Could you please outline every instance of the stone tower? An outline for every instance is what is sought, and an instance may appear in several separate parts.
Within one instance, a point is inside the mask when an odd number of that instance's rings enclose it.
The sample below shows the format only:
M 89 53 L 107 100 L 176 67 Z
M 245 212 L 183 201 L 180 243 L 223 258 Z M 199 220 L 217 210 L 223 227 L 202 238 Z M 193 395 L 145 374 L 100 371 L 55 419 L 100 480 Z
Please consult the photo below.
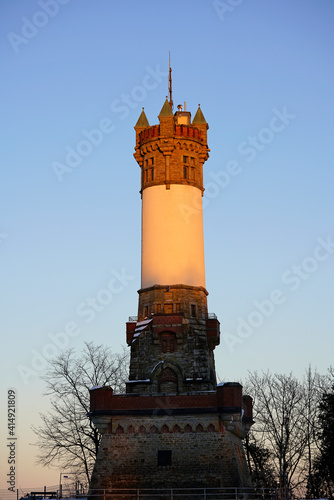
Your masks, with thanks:
M 135 127 L 136 135 L 135 158 L 141 169 L 142 222 L 141 288 L 139 292 L 138 317 L 130 319 L 126 327 L 127 342 L 131 349 L 130 371 L 125 394 L 115 395 L 109 386 L 91 389 L 90 417 L 101 433 L 102 439 L 91 482 L 91 488 L 98 489 L 112 488 L 252 487 L 241 441 L 252 424 L 252 399 L 242 395 L 242 385 L 232 382 L 216 385 L 214 350 L 219 343 L 220 325 L 216 315 L 208 313 L 205 279 L 202 202 L 203 188 L 203 166 L 208 157 L 207 131 L 208 126 L 200 107 L 191 121 L 191 113 L 178 106 L 178 111 L 173 113 L 170 97 L 163 105 L 159 115 L 159 124 L 150 126 L 143 109 Z

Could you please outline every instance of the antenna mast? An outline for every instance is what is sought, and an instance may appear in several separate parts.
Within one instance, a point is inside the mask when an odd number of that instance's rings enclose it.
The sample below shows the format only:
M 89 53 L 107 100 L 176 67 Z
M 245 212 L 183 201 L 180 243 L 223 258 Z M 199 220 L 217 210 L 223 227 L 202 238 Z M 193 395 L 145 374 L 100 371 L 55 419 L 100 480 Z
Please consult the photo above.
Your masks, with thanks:
M 169 53 L 169 74 L 168 87 L 169 99 L 169 103 L 173 111 L 172 89 L 172 77 L 171 75 L 172 71 L 170 63 L 170 50 Z

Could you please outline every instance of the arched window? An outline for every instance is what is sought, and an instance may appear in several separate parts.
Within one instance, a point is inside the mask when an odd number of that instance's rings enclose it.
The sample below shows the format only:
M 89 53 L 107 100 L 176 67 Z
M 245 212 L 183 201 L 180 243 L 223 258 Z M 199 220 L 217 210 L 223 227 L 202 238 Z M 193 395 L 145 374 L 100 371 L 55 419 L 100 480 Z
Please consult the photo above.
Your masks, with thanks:
M 118 425 L 117 429 L 116 430 L 116 434 L 124 434 L 124 430 L 122 426 Z
M 192 427 L 188 424 L 187 424 L 184 429 L 185 434 L 186 433 L 188 433 L 192 432 Z
M 161 392 L 177 392 L 178 390 L 178 379 L 177 375 L 174 370 L 170 369 L 172 368 L 166 367 L 168 368 L 163 369 L 160 374 L 158 378 L 158 391 Z
M 164 424 L 161 429 L 161 432 L 164 433 L 169 433 L 169 429 L 167 425 L 165 424 Z

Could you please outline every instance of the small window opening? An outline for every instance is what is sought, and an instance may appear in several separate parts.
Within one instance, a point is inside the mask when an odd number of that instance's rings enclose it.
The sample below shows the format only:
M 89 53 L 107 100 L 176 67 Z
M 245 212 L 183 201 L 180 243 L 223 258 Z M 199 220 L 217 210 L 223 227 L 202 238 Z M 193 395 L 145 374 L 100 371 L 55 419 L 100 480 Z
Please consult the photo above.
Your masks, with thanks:
M 195 180 L 195 168 L 193 167 L 191 167 L 191 173 L 190 171 L 191 176 L 191 180 Z
M 158 466 L 171 466 L 172 458 L 172 450 L 158 450 Z
M 175 338 L 174 334 L 166 332 L 162 333 L 160 338 L 161 344 L 161 349 L 163 353 L 175 352 L 176 348 Z

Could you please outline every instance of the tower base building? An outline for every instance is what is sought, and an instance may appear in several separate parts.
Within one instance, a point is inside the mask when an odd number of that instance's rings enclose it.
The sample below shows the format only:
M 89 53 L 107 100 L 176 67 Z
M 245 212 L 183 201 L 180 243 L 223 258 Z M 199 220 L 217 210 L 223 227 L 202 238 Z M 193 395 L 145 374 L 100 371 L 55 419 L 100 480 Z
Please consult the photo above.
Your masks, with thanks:
M 252 423 L 252 398 L 242 394 L 242 386 L 238 383 L 216 384 L 214 350 L 220 340 L 220 325 L 216 315 L 208 313 L 205 279 L 202 201 L 203 190 L 203 166 L 208 157 L 207 133 L 208 125 L 199 106 L 192 122 L 190 112 L 180 109 L 173 114 L 171 94 L 170 101 L 166 100 L 159 115 L 159 125 L 150 126 L 143 109 L 135 127 L 136 137 L 135 158 L 140 166 L 142 206 L 142 281 L 139 292 L 138 317 L 129 321 L 126 326 L 127 342 L 131 349 L 130 371 L 125 394 L 114 394 L 111 387 L 92 388 L 91 394 L 90 418 L 103 436 L 91 480 L 91 490 L 126 488 L 146 489 L 157 488 L 191 488 L 252 487 L 242 442 Z

